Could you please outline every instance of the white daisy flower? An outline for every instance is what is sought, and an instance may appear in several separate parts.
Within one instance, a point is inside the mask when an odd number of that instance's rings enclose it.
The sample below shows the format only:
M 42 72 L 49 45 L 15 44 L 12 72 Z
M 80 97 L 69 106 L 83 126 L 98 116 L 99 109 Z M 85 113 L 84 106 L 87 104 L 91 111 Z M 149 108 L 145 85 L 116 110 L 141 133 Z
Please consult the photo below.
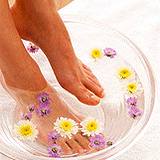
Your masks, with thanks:
M 117 71 L 117 76 L 120 78 L 118 79 L 124 80 L 133 79 L 135 76 L 135 72 L 129 67 L 123 66 L 125 67 L 120 67 Z
M 61 118 L 57 118 L 56 122 L 54 124 L 54 128 L 61 136 L 65 138 L 68 137 L 70 140 L 72 136 L 76 134 L 77 134 L 77 133 L 79 130 L 78 124 L 73 120 L 68 118 L 60 117 Z
M 80 123 L 81 127 L 82 126 L 81 131 L 83 134 L 83 135 L 89 136 L 87 137 L 92 136 L 93 136 L 95 135 L 103 132 L 103 126 L 101 122 L 99 122 L 99 120 L 95 118 L 87 117 L 89 118 L 87 118 Z
M 36 127 L 31 121 L 27 120 L 21 120 L 16 124 L 14 126 L 14 132 L 16 135 L 18 139 L 25 141 L 33 141 L 37 138 L 38 134 L 38 129 L 37 131 Z
M 133 80 L 134 81 L 129 81 L 129 82 L 124 84 L 123 88 L 125 93 L 134 95 L 138 95 L 142 93 L 143 92 L 143 88 L 141 83 L 137 81 Z

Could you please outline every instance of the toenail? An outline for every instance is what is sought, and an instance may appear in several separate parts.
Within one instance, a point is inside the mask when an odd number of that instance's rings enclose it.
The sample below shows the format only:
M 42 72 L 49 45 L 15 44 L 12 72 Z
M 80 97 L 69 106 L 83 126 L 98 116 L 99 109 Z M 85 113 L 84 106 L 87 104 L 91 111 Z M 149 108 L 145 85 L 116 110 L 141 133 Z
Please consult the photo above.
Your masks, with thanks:
M 99 100 L 99 98 L 97 96 L 93 95 L 92 95 L 88 97 L 98 102 Z

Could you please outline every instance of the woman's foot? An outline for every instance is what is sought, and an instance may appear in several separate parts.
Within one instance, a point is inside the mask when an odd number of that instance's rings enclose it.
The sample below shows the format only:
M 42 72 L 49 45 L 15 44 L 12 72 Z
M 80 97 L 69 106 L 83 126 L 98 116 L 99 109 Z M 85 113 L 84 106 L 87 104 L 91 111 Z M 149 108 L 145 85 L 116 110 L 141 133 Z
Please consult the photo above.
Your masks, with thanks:
M 28 3 L 28 1 L 22 0 L 17 0 L 15 4 L 11 10 L 17 29 L 19 32 L 20 36 L 24 39 L 31 41 L 40 47 L 45 53 L 48 58 L 51 65 L 61 86 L 77 97 L 81 102 L 91 105 L 95 105 L 99 103 L 101 97 L 102 99 L 104 95 L 103 89 L 96 78 L 88 67 L 78 60 L 74 53 L 69 36 L 64 25 L 55 8 L 55 6 L 51 0 L 42 1 L 38 0 L 32 1 L 32 3 Z
M 80 123 L 83 119 L 83 117 L 77 114 L 61 100 L 55 90 L 54 90 L 48 85 L 46 88 L 41 91 L 36 92 L 32 92 L 25 90 L 21 90 L 12 88 L 12 87 L 8 88 L 8 90 L 16 100 L 17 102 L 17 118 L 20 119 L 26 119 L 26 117 L 30 107 L 34 106 L 34 110 L 32 116 L 31 121 L 32 121 L 34 125 L 35 123 L 38 131 L 39 131 L 38 138 L 37 140 L 41 143 L 47 146 L 51 145 L 49 140 L 48 142 L 48 133 L 52 133 L 50 132 L 53 131 L 55 121 L 56 123 L 57 118 L 63 117 L 68 118 L 73 120 L 77 123 L 80 124 Z M 66 137 L 66 138 L 61 137 L 57 140 L 57 144 L 61 147 L 64 155 L 69 154 L 74 154 L 76 153 L 81 154 L 85 152 L 89 152 L 89 151 L 93 150 L 89 145 L 89 140 L 79 132 L 76 133 L 78 134 L 73 135 L 70 139 Z M 46 107 L 47 112 L 45 112 L 40 108 L 38 109 L 39 102 L 42 97 L 46 96 L 46 94 L 48 98 L 48 102 L 50 103 L 50 105 Z

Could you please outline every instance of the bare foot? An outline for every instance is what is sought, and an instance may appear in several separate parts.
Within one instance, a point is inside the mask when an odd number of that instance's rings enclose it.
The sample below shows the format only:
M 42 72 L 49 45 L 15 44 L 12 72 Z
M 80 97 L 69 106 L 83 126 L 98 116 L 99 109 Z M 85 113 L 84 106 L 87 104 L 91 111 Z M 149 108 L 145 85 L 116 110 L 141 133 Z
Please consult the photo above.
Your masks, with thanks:
M 45 89 L 40 92 L 32 92 L 25 90 L 21 90 L 10 87 L 8 90 L 13 97 L 14 97 L 17 102 L 17 117 L 18 119 L 22 118 L 23 113 L 25 115 L 28 111 L 29 110 L 29 106 L 35 106 L 34 109 L 35 111 L 33 112 L 31 121 L 35 124 L 39 132 L 37 140 L 41 143 L 49 147 L 50 143 L 48 140 L 48 133 L 49 133 L 54 130 L 53 129 L 54 123 L 56 122 L 57 118 L 63 117 L 68 118 L 73 120 L 77 123 L 80 124 L 84 117 L 81 116 L 75 113 L 72 108 L 66 105 L 59 97 L 55 90 L 54 90 L 49 86 L 48 85 Z M 62 149 L 64 155 L 75 154 L 81 154 L 93 150 L 89 145 L 89 141 L 86 136 L 82 136 L 81 132 L 76 132 L 78 133 L 74 135 L 70 138 L 67 137 L 65 138 L 62 137 L 58 139 L 57 143 Z M 43 96 L 44 94 L 48 94 L 48 97 L 50 102 L 50 106 L 49 110 L 50 110 L 48 113 L 41 110 L 38 110 L 41 112 L 37 112 L 39 98 L 37 98 L 39 94 Z M 25 117 L 23 117 L 26 121 Z
M 96 105 L 100 102 L 100 98 L 104 98 L 104 93 L 103 89 L 99 83 L 97 79 L 89 68 L 81 62 L 76 57 L 68 34 L 64 25 L 55 8 L 55 5 L 49 0 L 47 2 L 36 0 L 32 3 L 29 3 L 25 1 L 17 0 L 15 4 L 11 10 L 17 29 L 22 38 L 31 41 L 40 47 L 45 53 L 48 58 L 53 69 L 59 82 L 63 88 L 67 90 L 78 98 L 82 102 L 86 104 L 92 105 Z

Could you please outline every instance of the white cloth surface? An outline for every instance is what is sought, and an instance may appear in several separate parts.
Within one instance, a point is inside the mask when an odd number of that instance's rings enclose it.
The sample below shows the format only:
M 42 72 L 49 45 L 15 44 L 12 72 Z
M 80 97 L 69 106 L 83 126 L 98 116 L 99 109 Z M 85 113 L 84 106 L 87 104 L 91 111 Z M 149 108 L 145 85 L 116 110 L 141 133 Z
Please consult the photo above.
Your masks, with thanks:
M 160 64 L 160 52 L 159 54 L 160 46 L 160 0 L 124 0 L 120 1 L 116 0 L 75 0 L 69 5 L 60 11 L 60 13 L 65 14 L 69 14 L 82 15 L 90 17 L 93 19 L 104 22 L 104 23 L 108 24 L 119 31 L 124 34 L 132 40 L 145 54 L 150 62 L 154 72 L 156 80 L 156 85 L 157 91 L 160 90 L 160 76 L 159 72 Z M 157 96 L 153 113 L 149 123 L 142 136 L 125 152 L 114 159 L 115 160 L 160 160 L 160 109 L 158 97 L 160 96 L 159 92 L 157 92 Z M 0 160 L 9 160 L 1 155 L 0 156 Z

